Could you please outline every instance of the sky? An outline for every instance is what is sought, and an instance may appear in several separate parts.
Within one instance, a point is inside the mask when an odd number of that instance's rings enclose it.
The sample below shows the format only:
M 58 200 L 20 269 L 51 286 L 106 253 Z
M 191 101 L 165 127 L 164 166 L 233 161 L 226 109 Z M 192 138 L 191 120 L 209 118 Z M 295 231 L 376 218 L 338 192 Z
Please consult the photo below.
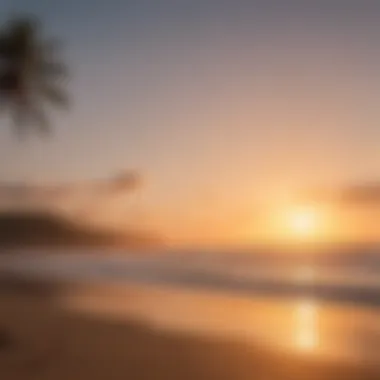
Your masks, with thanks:
M 144 178 L 145 187 L 135 197 L 140 204 L 139 222 L 150 223 L 171 236 L 194 236 L 199 233 L 213 234 L 236 233 L 253 219 L 258 205 L 299 189 L 376 181 L 380 174 L 380 69 L 380 4 L 376 1 L 333 1 L 175 0 L 104 1 L 96 0 L 1 0 L 0 7 L 2 18 L 19 11 L 32 12 L 43 19 L 48 33 L 65 41 L 64 57 L 72 70 L 68 87 L 73 99 L 71 112 L 53 114 L 55 133 L 51 140 L 33 138 L 20 145 L 6 127 L 0 130 L 0 175 L 3 181 L 47 182 L 92 180 L 129 169 L 139 171 Z

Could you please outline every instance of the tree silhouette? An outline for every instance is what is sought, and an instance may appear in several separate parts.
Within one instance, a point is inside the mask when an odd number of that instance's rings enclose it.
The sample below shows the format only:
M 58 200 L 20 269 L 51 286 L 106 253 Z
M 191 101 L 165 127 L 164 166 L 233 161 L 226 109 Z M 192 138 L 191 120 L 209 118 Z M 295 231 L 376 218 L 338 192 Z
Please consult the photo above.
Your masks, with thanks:
M 68 97 L 62 86 L 63 80 L 67 78 L 67 68 L 57 57 L 58 47 L 57 41 L 44 37 L 40 22 L 35 18 L 28 16 L 20 16 L 11 19 L 0 28 L 0 102 L 1 112 L 9 115 L 17 132 L 21 134 L 32 129 L 45 133 L 50 132 L 50 124 L 44 108 L 45 104 L 62 107 L 68 107 Z

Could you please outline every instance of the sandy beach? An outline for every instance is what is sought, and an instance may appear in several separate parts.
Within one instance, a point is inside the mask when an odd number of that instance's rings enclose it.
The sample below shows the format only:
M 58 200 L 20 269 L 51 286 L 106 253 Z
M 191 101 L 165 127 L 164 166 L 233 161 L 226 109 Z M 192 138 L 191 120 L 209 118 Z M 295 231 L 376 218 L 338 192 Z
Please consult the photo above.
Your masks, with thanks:
M 67 288 L 57 284 L 3 277 L 1 282 L 0 301 L 0 372 L 3 378 L 8 380 L 47 379 L 169 379 L 271 379 L 275 380 L 306 379 L 379 379 L 380 371 L 371 365 L 318 360 L 314 357 L 298 356 L 291 352 L 276 352 L 239 336 L 234 338 L 217 335 L 164 329 L 145 322 L 132 315 L 128 318 L 110 318 L 100 313 L 84 313 L 74 308 L 65 308 L 56 300 L 68 299 L 67 295 L 77 293 L 75 286 Z M 133 291 L 125 293 L 123 302 L 127 305 L 138 302 Z M 96 290 L 98 295 L 101 287 L 90 287 L 92 293 Z M 105 289 L 102 296 L 105 300 L 109 291 Z

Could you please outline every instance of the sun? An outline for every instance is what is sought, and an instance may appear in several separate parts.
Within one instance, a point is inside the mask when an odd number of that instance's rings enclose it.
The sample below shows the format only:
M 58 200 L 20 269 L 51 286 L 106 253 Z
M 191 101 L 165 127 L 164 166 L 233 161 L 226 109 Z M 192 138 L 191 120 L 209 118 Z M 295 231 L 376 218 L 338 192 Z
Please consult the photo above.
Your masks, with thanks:
M 311 207 L 307 207 L 305 206 L 292 209 L 288 211 L 285 216 L 285 228 L 288 236 L 301 239 L 305 239 L 315 237 L 318 235 L 322 223 L 320 214 L 317 209 Z
M 278 205 L 274 205 L 269 209 L 265 213 L 261 223 L 255 230 L 255 238 L 262 241 L 278 243 L 315 242 L 322 242 L 328 240 L 334 230 L 334 226 L 330 208 L 318 203 L 295 203 L 289 202 L 289 203 Z M 254 235 L 251 229 L 250 236 Z
M 318 220 L 317 214 L 315 210 L 309 209 L 298 209 L 300 210 L 295 210 L 290 213 L 289 218 L 289 227 L 295 234 L 302 235 L 309 235 L 315 232 L 317 228 L 318 224 L 317 218 Z

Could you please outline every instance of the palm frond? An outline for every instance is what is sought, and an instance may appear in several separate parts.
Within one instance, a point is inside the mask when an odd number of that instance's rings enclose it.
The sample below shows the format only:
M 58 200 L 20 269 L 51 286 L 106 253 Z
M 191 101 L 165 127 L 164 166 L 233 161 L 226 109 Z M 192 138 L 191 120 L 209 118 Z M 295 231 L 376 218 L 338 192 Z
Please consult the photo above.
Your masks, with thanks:
M 7 54 L 8 50 L 8 44 L 9 42 L 6 35 L 5 36 L 3 32 L 0 36 L 0 55 L 2 60 L 3 58 L 3 56 Z
M 3 93 L 0 89 L 0 116 L 4 116 L 3 115 L 8 108 L 9 106 L 9 101 L 8 97 L 6 93 Z
M 33 54 L 34 48 L 34 44 L 37 39 L 38 33 L 37 24 L 31 19 L 17 19 L 11 21 L 5 34 L 7 40 L 6 49 L 6 58 L 12 62 L 16 63 L 29 58 Z
M 50 59 L 54 57 L 62 51 L 64 47 L 64 44 L 62 40 L 57 38 L 50 38 L 44 40 L 40 42 L 39 51 L 40 49 L 40 54 L 47 59 Z
M 69 106 L 69 98 L 66 92 L 62 90 L 62 88 L 57 87 L 57 86 L 44 84 L 41 88 L 41 93 L 44 98 L 51 103 L 56 106 L 63 108 L 68 108 Z
M 51 130 L 51 126 L 46 114 L 42 108 L 40 107 L 35 107 L 31 112 L 31 122 L 35 122 L 34 126 L 35 125 L 41 133 L 43 135 L 49 135 Z
M 21 140 L 25 137 L 27 131 L 26 124 L 27 126 L 28 116 L 28 111 L 23 107 L 19 107 L 21 106 L 14 105 L 11 110 L 11 115 L 12 127 L 15 132 L 16 136 Z
M 4 100 L 0 95 L 0 118 L 2 118 L 6 116 L 9 109 L 9 105 L 6 100 Z
M 0 31 L 0 102 L 4 109 L 8 110 L 13 121 L 13 124 L 18 135 L 23 135 L 28 127 L 37 127 L 44 135 L 50 131 L 50 125 L 43 109 L 41 101 L 46 101 L 52 105 L 67 108 L 69 104 L 69 98 L 63 88 L 58 86 L 58 82 L 66 78 L 68 74 L 68 68 L 56 56 L 60 46 L 60 41 L 53 39 L 41 38 L 41 28 L 37 18 L 21 16 L 10 20 Z
M 43 61 L 38 63 L 38 74 L 43 78 L 60 79 L 64 79 L 68 77 L 68 69 L 66 65 L 60 62 L 54 61 Z

